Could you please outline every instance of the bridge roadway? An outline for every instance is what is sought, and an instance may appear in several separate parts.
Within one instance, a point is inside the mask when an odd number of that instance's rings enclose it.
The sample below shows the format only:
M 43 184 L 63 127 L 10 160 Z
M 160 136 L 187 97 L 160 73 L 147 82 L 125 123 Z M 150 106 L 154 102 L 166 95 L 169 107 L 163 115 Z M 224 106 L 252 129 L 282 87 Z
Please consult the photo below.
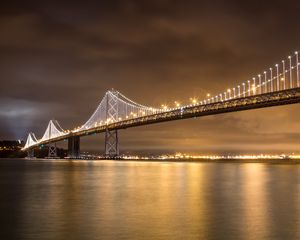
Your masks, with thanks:
M 97 126 L 89 129 L 76 132 L 71 132 L 65 135 L 40 142 L 29 147 L 27 150 L 33 149 L 39 146 L 57 142 L 73 137 L 81 137 L 104 132 L 107 130 L 116 130 L 123 129 L 145 125 L 157 123 L 190 118 L 219 114 L 223 113 L 241 111 L 276 106 L 291 104 L 300 103 L 300 88 L 295 88 L 286 90 L 239 98 L 231 99 L 221 102 L 212 103 L 204 105 L 186 106 L 173 110 L 135 118 L 123 120 L 106 125 Z

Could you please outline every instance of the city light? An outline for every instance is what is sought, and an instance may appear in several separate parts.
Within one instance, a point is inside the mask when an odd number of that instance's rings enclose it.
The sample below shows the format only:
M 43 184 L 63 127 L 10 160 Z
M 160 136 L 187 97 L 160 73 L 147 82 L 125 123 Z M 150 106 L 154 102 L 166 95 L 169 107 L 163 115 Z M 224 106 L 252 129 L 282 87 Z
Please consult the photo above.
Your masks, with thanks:
M 207 154 L 204 155 L 198 154 L 174 153 L 176 154 L 167 154 L 151 156 L 128 155 L 122 155 L 121 158 L 127 160 L 150 160 L 152 159 L 164 161 L 173 160 L 190 160 L 197 161 L 208 160 L 213 161 L 217 160 L 222 161 L 226 161 L 230 162 L 231 160 L 250 161 L 267 160 L 271 161 L 275 160 L 276 161 L 287 161 L 300 160 L 300 155 L 290 154 L 237 154 L 235 155 L 231 154 L 227 155 Z

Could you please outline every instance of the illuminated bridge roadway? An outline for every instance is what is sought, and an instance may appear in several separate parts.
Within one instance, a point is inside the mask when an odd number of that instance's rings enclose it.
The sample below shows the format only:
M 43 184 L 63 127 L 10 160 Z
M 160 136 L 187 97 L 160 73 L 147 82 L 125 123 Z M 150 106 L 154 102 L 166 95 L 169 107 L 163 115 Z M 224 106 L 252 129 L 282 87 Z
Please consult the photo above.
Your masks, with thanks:
M 29 157 L 34 157 L 34 149 L 44 145 L 49 145 L 49 150 L 48 157 L 56 157 L 56 142 L 64 140 L 68 140 L 68 154 L 70 158 L 80 158 L 80 137 L 86 136 L 98 133 L 105 133 L 105 155 L 109 158 L 116 158 L 119 154 L 118 130 L 139 126 L 163 122 L 217 114 L 229 112 L 233 112 L 260 108 L 299 103 L 300 99 L 299 64 L 297 51 L 294 56 L 289 56 L 287 60 L 282 60 L 280 64 L 276 64 L 274 67 L 239 85 L 214 96 L 209 96 L 200 102 L 194 99 L 192 104 L 180 106 L 179 104 L 174 108 L 168 108 L 164 106 L 161 108 L 155 108 L 142 105 L 133 101 L 117 91 L 113 90 L 106 92 L 102 100 L 95 111 L 85 124 L 72 130 L 63 130 L 55 119 L 50 121 L 42 138 L 37 139 L 34 133 L 29 133 L 23 150 L 28 152 Z

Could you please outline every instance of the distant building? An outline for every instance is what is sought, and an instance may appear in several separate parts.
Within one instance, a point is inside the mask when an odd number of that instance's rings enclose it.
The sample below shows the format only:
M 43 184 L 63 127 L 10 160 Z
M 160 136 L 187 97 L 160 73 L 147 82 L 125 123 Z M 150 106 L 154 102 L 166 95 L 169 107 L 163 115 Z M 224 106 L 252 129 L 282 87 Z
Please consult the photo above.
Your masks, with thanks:
M 25 142 L 20 140 L 11 141 L 7 140 L 2 140 L 4 141 L 0 141 L 0 158 L 23 158 L 27 156 L 27 152 L 25 151 L 21 151 L 22 148 L 25 144 Z M 40 158 L 44 158 L 48 156 L 48 146 L 42 146 L 34 149 L 35 155 L 35 157 Z M 67 150 L 65 150 L 61 148 L 57 148 L 57 155 L 61 158 L 63 158 L 67 156 Z
M 21 149 L 24 145 L 25 144 L 24 141 L 18 140 L 12 141 L 6 140 L 2 140 L 4 141 L 0 141 L 0 158 L 12 158 L 25 157 L 26 153 L 22 152 Z

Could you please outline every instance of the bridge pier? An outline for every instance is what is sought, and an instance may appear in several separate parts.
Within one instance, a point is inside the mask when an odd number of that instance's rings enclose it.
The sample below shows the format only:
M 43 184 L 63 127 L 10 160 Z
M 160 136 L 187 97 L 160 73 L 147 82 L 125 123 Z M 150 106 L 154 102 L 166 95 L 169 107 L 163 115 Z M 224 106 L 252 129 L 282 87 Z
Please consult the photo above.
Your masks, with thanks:
M 27 158 L 34 158 L 34 149 L 30 149 L 28 150 L 27 151 Z
M 119 155 L 119 150 L 118 135 L 118 131 L 116 130 L 110 130 L 106 129 L 105 138 L 105 157 L 108 158 L 117 158 Z
M 80 138 L 79 136 L 76 136 L 68 138 L 68 156 L 69 158 L 73 158 L 75 159 L 80 158 Z
M 57 152 L 56 143 L 51 143 L 50 145 L 49 143 L 48 154 L 48 158 L 57 158 Z

